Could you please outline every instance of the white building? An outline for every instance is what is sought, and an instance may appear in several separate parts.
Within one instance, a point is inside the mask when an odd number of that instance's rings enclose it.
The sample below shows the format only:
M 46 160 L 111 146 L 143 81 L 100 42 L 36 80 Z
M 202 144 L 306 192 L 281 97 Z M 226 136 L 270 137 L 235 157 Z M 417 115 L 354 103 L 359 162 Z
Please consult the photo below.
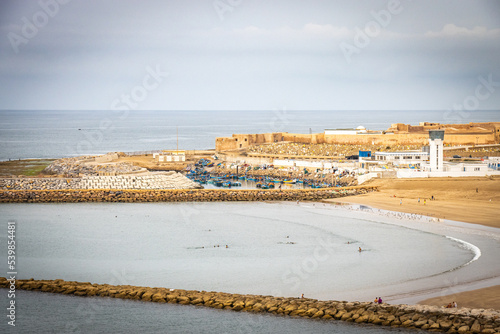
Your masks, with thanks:
M 163 151 L 160 153 L 153 153 L 153 159 L 158 162 L 184 162 L 186 159 L 186 152 L 182 150 L 172 150 L 168 151 Z
M 353 135 L 365 133 L 367 132 L 366 128 L 362 126 L 359 126 L 355 129 L 350 128 L 344 129 L 325 129 L 324 134 L 327 135 Z
M 500 171 L 500 157 L 489 157 L 487 161 L 488 165 L 488 167 L 495 170 Z
M 422 164 L 421 163 L 429 159 L 429 155 L 427 152 L 419 151 L 404 151 L 400 152 L 374 152 L 374 160 L 383 163 L 389 163 L 397 165 Z
M 443 171 L 443 150 L 444 130 L 429 130 L 429 171 L 434 172 L 438 172 Z

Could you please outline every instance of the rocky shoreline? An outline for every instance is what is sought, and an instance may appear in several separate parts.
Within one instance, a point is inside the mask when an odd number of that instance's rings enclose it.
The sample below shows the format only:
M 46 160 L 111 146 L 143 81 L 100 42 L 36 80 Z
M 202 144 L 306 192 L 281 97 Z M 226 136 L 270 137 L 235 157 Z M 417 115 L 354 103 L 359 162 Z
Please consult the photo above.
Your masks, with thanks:
M 434 306 L 416 305 L 401 305 L 377 304 L 369 302 L 323 301 L 306 298 L 291 298 L 256 295 L 248 295 L 214 292 L 145 287 L 126 285 L 94 284 L 86 282 L 65 281 L 61 279 L 53 280 L 24 280 L 10 281 L 0 276 L 0 288 L 47 292 L 78 296 L 119 298 L 149 302 L 204 306 L 219 309 L 225 309 L 240 312 L 265 313 L 286 316 L 322 319 L 326 321 L 340 320 L 350 322 L 396 327 L 415 328 L 437 332 L 458 333 L 500 333 L 500 312 L 495 310 L 475 309 L 462 308 L 458 309 L 448 309 Z
M 184 189 L 180 190 L 130 189 L 119 190 L 101 189 L 93 189 L 39 190 L 0 190 L 0 203 L 41 203 L 66 202 L 70 203 L 79 202 L 203 202 L 226 201 L 316 201 L 353 195 L 358 195 L 377 190 L 377 187 L 369 186 L 354 186 L 356 187 L 336 188 L 308 189 L 263 190 L 255 189 L 230 190 L 226 189 Z

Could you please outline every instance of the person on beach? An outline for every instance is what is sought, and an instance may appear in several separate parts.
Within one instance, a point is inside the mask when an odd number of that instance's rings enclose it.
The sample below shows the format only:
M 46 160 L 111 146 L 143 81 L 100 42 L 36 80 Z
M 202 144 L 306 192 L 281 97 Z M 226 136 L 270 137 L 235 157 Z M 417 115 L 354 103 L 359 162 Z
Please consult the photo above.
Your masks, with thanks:
M 420 198 L 418 198 L 418 203 L 420 203 Z
M 400 201 L 400 205 L 402 205 L 402 198 Z
M 362 252 L 362 250 L 360 246 L 358 250 L 360 252 Z
M 380 296 L 378 299 L 378 304 L 382 304 L 382 300 Z
M 453 308 L 457 308 L 458 307 L 456 302 L 454 300 L 453 302 Z
M 426 199 L 424 199 L 424 206 L 426 203 Z
M 304 294 L 301 294 L 301 299 L 304 299 Z
M 376 305 L 378 302 L 378 297 L 375 297 L 374 302 Z

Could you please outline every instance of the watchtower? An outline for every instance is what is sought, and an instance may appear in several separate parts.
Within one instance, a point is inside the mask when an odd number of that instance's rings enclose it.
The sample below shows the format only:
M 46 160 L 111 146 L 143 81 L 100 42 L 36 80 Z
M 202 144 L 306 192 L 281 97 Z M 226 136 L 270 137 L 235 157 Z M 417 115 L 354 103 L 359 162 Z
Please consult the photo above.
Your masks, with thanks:
M 430 171 L 443 171 L 443 152 L 444 130 L 429 130 L 429 157 Z

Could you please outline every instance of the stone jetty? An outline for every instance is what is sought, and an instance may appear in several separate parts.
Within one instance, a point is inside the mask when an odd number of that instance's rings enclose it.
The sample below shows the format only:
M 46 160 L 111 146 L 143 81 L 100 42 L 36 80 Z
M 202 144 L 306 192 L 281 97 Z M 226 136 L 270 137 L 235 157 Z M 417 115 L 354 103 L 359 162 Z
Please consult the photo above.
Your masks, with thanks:
M 55 190 L 78 189 L 174 189 L 196 189 L 202 186 L 179 173 L 171 171 L 162 173 L 150 173 L 142 175 L 91 176 L 85 176 L 78 178 L 8 178 L 0 179 L 0 189 L 11 190 Z
M 180 190 L 130 189 L 119 190 L 103 189 L 93 189 L 41 190 L 0 190 L 0 203 L 40 203 L 63 202 L 205 202 L 228 201 L 316 201 L 353 195 L 363 194 L 378 189 L 373 186 L 354 186 L 356 187 L 336 188 L 306 189 L 267 190 L 255 189 L 230 190 L 226 189 L 184 189 Z
M 29 290 L 79 296 L 118 298 L 149 302 L 204 306 L 219 309 L 225 309 L 239 312 L 266 313 L 284 316 L 300 317 L 333 321 L 340 320 L 350 322 L 396 327 L 415 328 L 437 332 L 456 333 L 500 333 L 500 311 L 494 310 L 459 308 L 461 309 L 448 309 L 434 306 L 416 305 L 403 305 L 377 304 L 369 302 L 323 301 L 306 298 L 293 298 L 253 295 L 234 294 L 228 293 L 172 289 L 157 287 L 153 288 L 127 285 L 94 284 L 86 282 L 65 281 L 61 279 L 51 280 L 24 280 L 10 281 L 0 276 L 0 288 Z
M 44 169 L 42 173 L 52 175 L 61 175 L 69 177 L 77 177 L 83 175 L 101 175 L 102 173 L 106 173 L 114 175 L 142 172 L 147 171 L 143 167 L 136 166 L 129 162 L 116 162 L 117 158 L 127 156 L 123 153 L 115 152 L 97 156 L 83 156 L 58 159 Z

